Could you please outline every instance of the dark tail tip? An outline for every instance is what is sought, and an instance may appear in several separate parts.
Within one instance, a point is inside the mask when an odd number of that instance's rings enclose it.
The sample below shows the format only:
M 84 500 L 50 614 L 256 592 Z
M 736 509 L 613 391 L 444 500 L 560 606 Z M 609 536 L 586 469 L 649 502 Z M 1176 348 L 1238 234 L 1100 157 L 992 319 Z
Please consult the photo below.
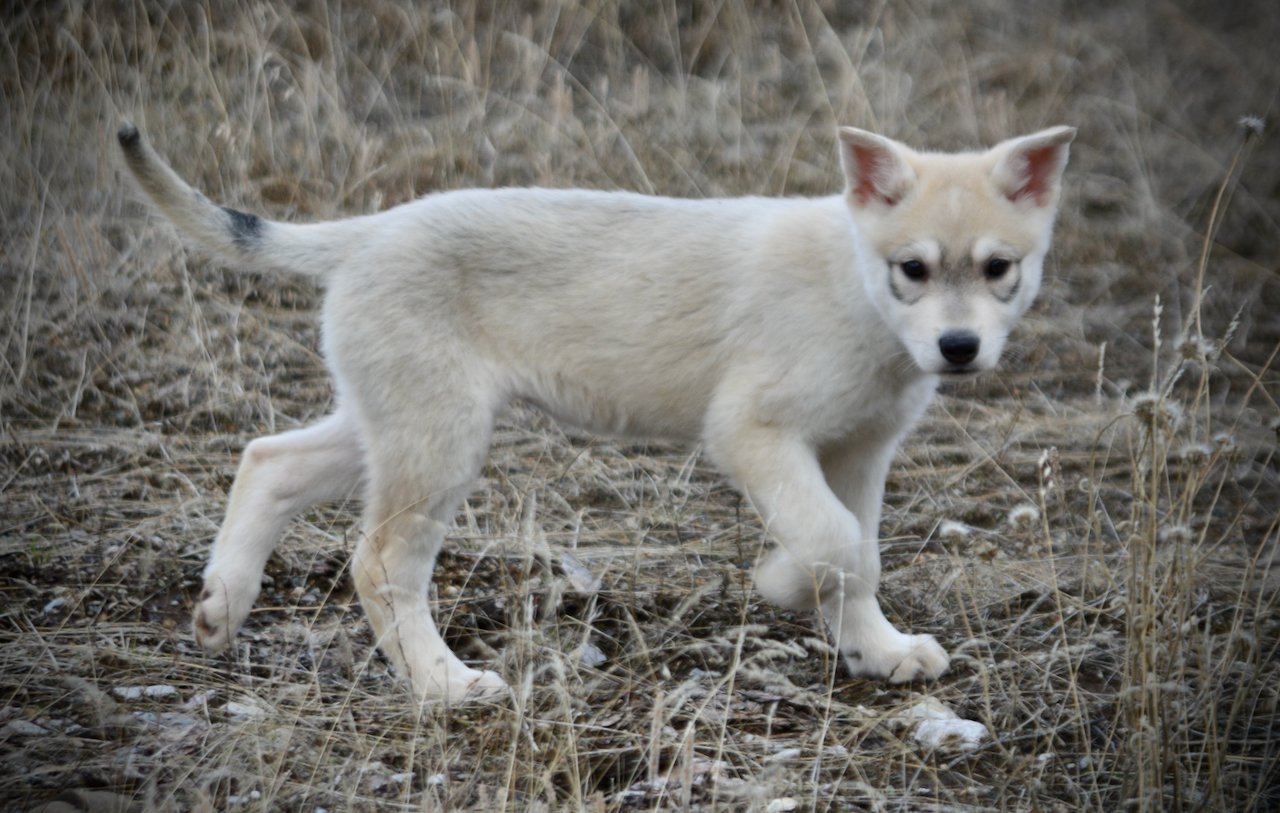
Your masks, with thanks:
M 141 144 L 141 135 L 137 127 L 129 122 L 125 122 L 118 131 L 117 135 L 121 148 L 128 152 L 133 152 L 137 151 Z
M 221 206 L 223 211 L 229 218 L 231 236 L 235 244 L 242 249 L 252 249 L 260 238 L 263 228 L 263 220 L 256 215 Z

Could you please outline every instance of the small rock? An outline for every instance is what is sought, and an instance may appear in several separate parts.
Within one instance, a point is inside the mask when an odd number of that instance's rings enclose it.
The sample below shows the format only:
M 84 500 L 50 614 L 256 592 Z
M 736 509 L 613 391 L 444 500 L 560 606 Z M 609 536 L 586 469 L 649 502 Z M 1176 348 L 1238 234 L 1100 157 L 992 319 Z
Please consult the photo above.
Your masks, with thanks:
M 801 755 L 802 751 L 799 747 L 786 747 L 764 758 L 764 762 L 772 764 L 785 764 L 793 761 Z
M 970 751 L 976 750 L 987 737 L 987 728 L 979 722 L 962 719 L 953 711 L 935 698 L 925 697 L 893 720 L 901 725 L 915 725 L 910 735 L 916 741 L 930 748 L 944 748 L 953 750 Z
M 217 690 L 205 690 L 192 695 L 183 705 L 183 709 L 190 710 L 205 709 L 211 700 L 215 698 L 217 694 Z
M 921 722 L 913 733 L 913 737 L 918 741 L 932 748 L 941 748 L 946 747 L 954 750 L 969 751 L 976 750 L 987 735 L 986 727 L 979 722 L 957 718 L 948 720 L 926 720 Z
M 173 686 L 162 684 L 143 686 L 115 687 L 112 691 L 118 698 L 128 701 L 137 700 L 145 697 L 151 699 L 160 699 L 177 696 L 179 691 Z
M 190 716 L 174 712 L 163 712 L 157 713 L 145 711 L 133 711 L 133 718 L 144 724 L 169 729 L 185 730 L 198 725 L 198 721 Z
M 222 709 L 230 716 L 233 721 L 241 722 L 245 721 L 262 719 L 266 713 L 264 709 L 257 705 L 250 702 L 227 701 Z
M 602 583 L 600 577 L 594 574 L 578 559 L 567 552 L 560 555 L 560 565 L 572 588 L 578 593 L 593 594 L 599 591 Z
M 607 657 L 599 647 L 590 643 L 586 643 L 579 650 L 578 655 L 580 662 L 587 667 L 595 667 L 599 666 L 607 661 Z
M 7 733 L 20 736 L 34 736 L 48 734 L 48 730 L 36 724 L 26 720 L 20 719 L 10 720 L 5 726 L 3 730 Z

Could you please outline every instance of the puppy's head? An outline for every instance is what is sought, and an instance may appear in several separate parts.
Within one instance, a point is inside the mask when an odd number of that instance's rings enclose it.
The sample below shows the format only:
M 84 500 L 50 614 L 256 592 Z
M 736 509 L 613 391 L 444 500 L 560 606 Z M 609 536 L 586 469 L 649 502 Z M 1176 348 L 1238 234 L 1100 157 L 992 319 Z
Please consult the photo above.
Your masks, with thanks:
M 934 374 L 964 374 L 989 369 L 997 364 L 1009 331 L 1030 305 L 1040 286 L 1043 260 L 1048 250 L 1070 143 L 1077 131 L 1069 127 L 1057 127 L 1003 142 L 983 153 L 935 154 L 916 152 L 898 142 L 852 128 L 840 129 L 841 159 L 846 179 L 845 195 L 868 261 L 859 264 L 867 294 L 923 372 Z

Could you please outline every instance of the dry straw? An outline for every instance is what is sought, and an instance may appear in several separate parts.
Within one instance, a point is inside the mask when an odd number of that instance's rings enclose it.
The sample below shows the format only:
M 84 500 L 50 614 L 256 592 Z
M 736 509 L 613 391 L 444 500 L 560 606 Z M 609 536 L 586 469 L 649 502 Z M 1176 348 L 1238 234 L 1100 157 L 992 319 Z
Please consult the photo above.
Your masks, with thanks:
M 1242 107 L 1269 112 L 1280 76 L 1276 14 L 1235 18 L 1232 5 L 1126 4 L 879 3 L 501 4 L 334 3 L 32 4 L 0 20 L 4 133 L 0 166 L 0 590 L 0 808 L 54 810 L 1050 810 L 1267 811 L 1280 804 L 1280 628 L 1275 570 L 1280 484 L 1276 463 L 1280 158 L 1252 118 L 1237 143 L 1226 136 Z M 894 688 L 845 677 L 819 619 L 766 606 L 751 591 L 751 565 L 765 544 L 756 516 L 694 451 L 581 436 L 522 406 L 498 430 L 492 463 L 458 519 L 432 595 L 450 644 L 515 686 L 513 703 L 456 709 L 414 708 L 373 647 L 346 574 L 353 506 L 326 505 L 291 524 L 248 625 L 227 657 L 203 657 L 190 641 L 189 610 L 239 451 L 251 437 L 312 421 L 331 406 L 315 325 L 320 293 L 303 280 L 245 275 L 188 252 L 122 181 L 109 134 L 122 112 L 134 116 L 183 175 L 219 201 L 279 218 L 314 219 L 370 212 L 436 189 L 517 184 L 629 188 L 684 196 L 835 192 L 835 124 L 872 128 L 925 147 L 958 149 L 1059 122 L 1079 126 L 1048 288 L 1000 373 L 948 391 L 894 464 L 883 525 L 886 611 L 905 627 L 936 634 L 954 653 L 954 668 L 936 684 Z M 924 746 L 901 720 L 937 702 L 988 732 L 975 749 Z

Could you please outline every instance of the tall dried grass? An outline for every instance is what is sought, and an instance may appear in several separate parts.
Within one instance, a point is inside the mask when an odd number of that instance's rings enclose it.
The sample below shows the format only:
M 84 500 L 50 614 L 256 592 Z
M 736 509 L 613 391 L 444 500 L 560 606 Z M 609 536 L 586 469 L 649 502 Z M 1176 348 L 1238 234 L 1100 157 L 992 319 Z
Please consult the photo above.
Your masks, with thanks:
M 0 161 L 0 490 L 0 642 L 0 800 L 26 810 L 64 793 L 80 809 L 465 809 L 1271 810 L 1280 802 L 1276 431 L 1280 161 L 1267 140 L 1235 127 L 1240 113 L 1271 114 L 1280 72 L 1271 54 L 1280 24 L 1263 4 L 1087 4 L 755 2 L 506 6 L 306 3 L 292 9 L 247 1 L 31 5 L 4 16 Z M 123 183 L 109 135 L 123 112 L 137 118 L 184 175 L 219 200 L 282 218 L 324 218 L 371 211 L 441 188 L 519 184 L 620 187 L 680 195 L 830 193 L 836 186 L 833 127 L 852 122 L 928 147 L 959 148 L 1060 121 L 1080 126 L 1049 286 L 1001 373 L 947 392 L 901 454 L 888 486 L 885 605 L 907 627 L 937 633 L 955 654 L 955 667 L 938 684 L 897 689 L 844 677 L 818 619 L 764 606 L 750 591 L 750 566 L 764 542 L 756 517 L 693 451 L 583 437 L 522 408 L 500 428 L 491 466 L 462 514 L 437 578 L 437 611 L 455 648 L 498 668 L 517 690 L 509 707 L 413 709 L 374 650 L 344 572 L 354 514 L 343 504 L 314 510 L 292 525 L 249 624 L 230 657 L 206 659 L 191 644 L 186 618 L 239 449 L 250 437 L 304 423 L 328 409 L 330 393 L 317 348 L 317 290 L 302 280 L 246 275 L 187 252 Z M 976 752 L 921 747 L 895 719 L 924 693 L 989 731 Z

